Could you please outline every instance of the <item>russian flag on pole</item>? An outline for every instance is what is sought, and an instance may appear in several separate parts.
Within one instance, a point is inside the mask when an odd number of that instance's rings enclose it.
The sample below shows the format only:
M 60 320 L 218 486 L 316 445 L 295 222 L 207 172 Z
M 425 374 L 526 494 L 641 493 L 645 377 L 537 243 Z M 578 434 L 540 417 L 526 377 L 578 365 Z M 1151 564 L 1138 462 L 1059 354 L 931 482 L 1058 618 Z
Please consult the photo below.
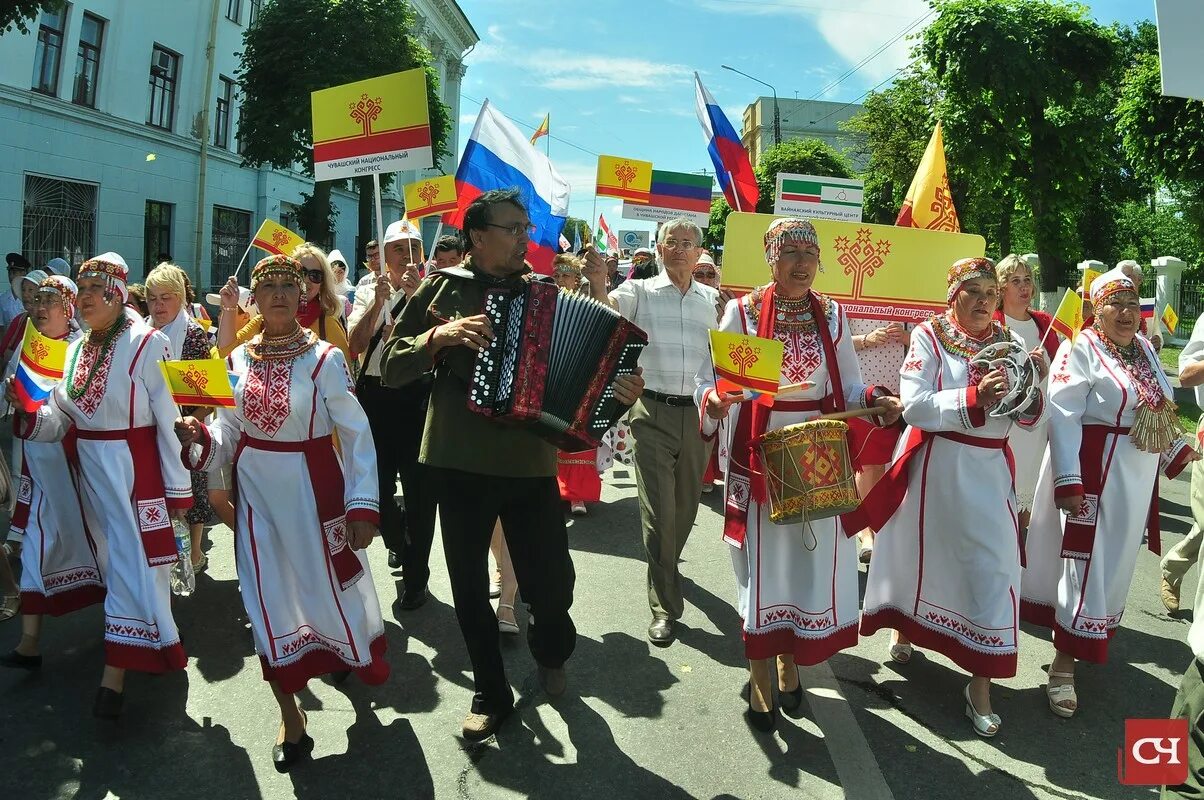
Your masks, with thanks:
M 754 212 L 760 195 L 752 166 L 738 134 L 695 72 L 696 86 L 696 112 L 708 144 L 708 151 L 716 170 L 718 180 L 729 205 L 737 211 Z
M 15 374 L 14 389 L 22 410 L 28 413 L 35 412 L 46 400 L 64 375 L 67 346 L 67 342 L 43 336 L 38 333 L 31 322 L 27 321 L 21 352 Z
M 1140 298 L 1140 304 L 1141 316 L 1143 319 L 1150 320 L 1155 317 L 1156 305 L 1156 298 L 1151 297 L 1149 298 Z
M 483 104 L 456 173 L 458 208 L 443 217 L 444 223 L 459 228 L 468 207 L 478 196 L 490 190 L 515 188 L 519 190 L 526 210 L 535 229 L 528 244 L 528 260 L 536 271 L 551 275 L 553 258 L 559 251 L 559 241 L 568 213 L 570 185 L 555 169 L 547 157 L 531 146 L 528 138 L 487 100 Z

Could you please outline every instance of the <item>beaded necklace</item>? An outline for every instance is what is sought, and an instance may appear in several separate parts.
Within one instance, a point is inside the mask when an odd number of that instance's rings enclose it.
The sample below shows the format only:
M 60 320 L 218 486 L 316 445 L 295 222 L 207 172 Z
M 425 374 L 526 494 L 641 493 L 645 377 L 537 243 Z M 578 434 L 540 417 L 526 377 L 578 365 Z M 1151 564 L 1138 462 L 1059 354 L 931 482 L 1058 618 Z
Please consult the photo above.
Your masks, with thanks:
M 1152 409 L 1158 409 L 1166 397 L 1151 366 L 1136 337 L 1127 345 L 1122 347 L 1113 341 L 1106 335 L 1097 319 L 1093 326 L 1099 341 L 1112 358 L 1124 367 L 1136 388 L 1141 402 Z
M 812 312 L 810 298 L 806 297 L 789 299 L 775 296 L 774 300 L 775 312 L 774 328 L 790 331 L 809 331 L 817 328 L 817 323 Z
M 947 352 L 968 361 L 974 358 L 985 346 L 1001 341 L 1007 341 L 1009 337 L 1005 327 L 993 321 L 985 333 L 979 337 L 975 337 L 959 325 L 948 313 L 932 317 L 932 326 L 942 348 Z
M 294 359 L 311 349 L 318 342 L 317 335 L 312 331 L 297 325 L 293 331 L 282 336 L 272 337 L 261 335 L 258 341 L 249 342 L 244 349 L 249 361 L 282 361 Z
M 103 338 L 97 343 L 97 331 L 89 331 L 88 340 L 75 349 L 67 374 L 73 376 L 73 381 L 67 388 L 68 397 L 74 401 L 78 400 L 86 394 L 99 368 L 105 361 L 109 350 L 113 347 L 117 337 L 132 324 L 131 320 L 123 314 L 121 318 L 116 322 L 103 334 Z M 76 367 L 80 354 L 85 347 L 97 346 L 99 351 L 82 385 L 77 389 L 74 384 L 74 376 Z

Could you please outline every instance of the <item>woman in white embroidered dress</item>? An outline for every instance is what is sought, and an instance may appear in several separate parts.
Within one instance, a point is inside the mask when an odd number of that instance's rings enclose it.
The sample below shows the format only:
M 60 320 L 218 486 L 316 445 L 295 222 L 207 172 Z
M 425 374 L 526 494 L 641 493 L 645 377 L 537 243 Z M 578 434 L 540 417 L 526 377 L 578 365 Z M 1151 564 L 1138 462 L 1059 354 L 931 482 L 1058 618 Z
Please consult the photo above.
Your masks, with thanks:
M 1026 621 L 1052 628 L 1055 651 L 1046 691 L 1050 710 L 1061 717 L 1071 717 L 1078 708 L 1073 676 L 1076 658 L 1104 664 L 1110 639 L 1120 624 L 1144 530 L 1148 527 L 1150 549 L 1159 552 L 1157 493 L 1159 467 L 1171 478 L 1199 456 L 1182 434 L 1171 400 L 1173 392 L 1150 341 L 1140 334 L 1140 301 L 1133 281 L 1118 269 L 1097 277 L 1089 290 L 1096 315 L 1093 323 L 1058 349 L 1051 381 L 1050 447 L 1037 488 L 1034 512 L 1028 539 L 1028 563 L 1023 576 L 1021 611 Z
M 719 330 L 776 339 L 785 345 L 781 385 L 808 384 L 778 395 L 770 408 L 718 389 L 709 357 L 699 370 L 695 398 L 701 412 L 702 435 L 713 438 L 719 421 L 732 416 L 724 426 L 731 454 L 725 484 L 725 540 L 728 544 L 736 579 L 746 656 L 750 665 L 749 721 L 757 730 L 768 731 L 773 727 L 772 667 L 776 658 L 781 705 L 790 711 L 801 705 L 802 693 L 796 665 L 814 665 L 857 643 L 858 588 L 855 543 L 837 519 L 809 520 L 786 525 L 770 523 L 762 470 L 752 445 L 764 433 L 817 417 L 822 412 L 874 404 L 884 409 L 886 422 L 897 420 L 902 406 L 882 388 L 863 385 L 844 313 L 836 302 L 810 289 L 820 265 L 820 245 L 814 227 L 804 219 L 777 219 L 765 234 L 765 250 L 774 282 L 727 304 Z
M 1020 341 L 992 319 L 999 295 L 993 263 L 984 257 L 958 260 L 947 273 L 949 310 L 915 328 L 900 378 L 906 428 L 890 469 L 853 516 L 878 532 L 864 599 L 861 632 L 866 637 L 885 627 L 897 631 L 888 651 L 891 660 L 905 665 L 913 655 L 912 643 L 941 652 L 973 676 L 963 693 L 966 713 L 979 736 L 994 736 L 1002 723 L 990 704 L 990 680 L 1015 675 L 1018 649 L 1018 599 L 1022 553 L 1007 436 L 1013 425 L 1033 426 L 1045 411 L 1040 392 L 1009 416 L 987 416 L 1008 391 L 1003 372 L 970 364 L 986 345 Z
M 340 680 L 353 670 L 368 684 L 380 684 L 389 676 L 383 619 L 364 550 L 376 534 L 379 520 L 375 452 L 366 415 L 357 401 L 342 352 L 296 322 L 306 270 L 292 257 L 273 256 L 258 262 L 252 273 L 252 289 L 264 322 L 264 331 L 234 350 L 228 360 L 239 379 L 235 391 L 237 413 L 222 410 L 207 427 L 191 416 L 176 423 L 188 467 L 208 470 L 233 461 L 236 503 L 236 562 L 243 600 L 250 620 L 263 671 L 280 707 L 282 720 L 273 755 L 274 768 L 283 773 L 312 750 L 313 740 L 306 733 L 306 718 L 294 698 L 311 678 L 333 673 Z M 225 292 L 238 292 L 233 277 Z M 336 453 L 332 436 L 337 432 L 340 452 Z
M 170 517 L 182 517 L 193 501 L 188 474 L 179 461 L 173 426 L 177 411 L 157 363 L 170 357 L 167 337 L 125 313 L 127 267 L 120 255 L 110 252 L 84 262 L 79 271 L 77 308 L 91 332 L 69 347 L 64 380 L 36 414 L 17 412 L 16 437 L 37 442 L 61 441 L 75 427 L 86 529 L 105 540 L 107 551 L 105 614 L 105 669 L 94 707 L 94 716 L 113 720 L 121 714 L 126 669 L 158 674 L 186 667 L 186 658 L 171 611 L 169 573 L 178 556 Z
M 0 657 L 0 666 L 33 670 L 41 668 L 40 639 L 43 615 L 60 616 L 104 601 L 105 593 L 102 575 L 107 561 L 103 538 L 96 538 L 84 523 L 71 465 L 76 463 L 74 435 L 61 442 L 14 441 L 22 466 L 16 507 L 12 519 L 12 532 L 23 536 L 21 588 L 22 612 L 22 636 L 14 651 Z M 32 300 L 30 319 L 39 333 L 50 338 L 72 342 L 82 335 L 70 325 L 76 296 L 76 285 L 64 276 L 51 276 L 42 282 Z M 19 346 L 6 374 L 13 374 L 21 355 Z

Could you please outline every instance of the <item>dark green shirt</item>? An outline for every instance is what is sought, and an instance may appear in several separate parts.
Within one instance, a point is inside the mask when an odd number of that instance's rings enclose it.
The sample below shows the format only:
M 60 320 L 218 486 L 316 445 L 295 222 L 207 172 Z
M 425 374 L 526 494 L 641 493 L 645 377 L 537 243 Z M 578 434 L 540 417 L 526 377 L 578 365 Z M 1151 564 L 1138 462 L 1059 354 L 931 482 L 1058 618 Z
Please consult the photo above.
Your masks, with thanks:
M 524 273 L 500 281 L 478 271 L 469 259 L 453 273 L 437 272 L 424 279 L 407 303 L 382 351 L 380 376 L 384 385 L 397 387 L 414 381 L 433 368 L 435 373 L 419 460 L 424 464 L 488 475 L 519 477 L 554 477 L 557 473 L 557 449 L 527 428 L 496 421 L 468 409 L 467 394 L 477 352 L 464 345 L 444 348 L 432 359 L 431 335 L 439 324 L 482 313 L 486 291 L 496 287 L 510 287 L 529 279 Z

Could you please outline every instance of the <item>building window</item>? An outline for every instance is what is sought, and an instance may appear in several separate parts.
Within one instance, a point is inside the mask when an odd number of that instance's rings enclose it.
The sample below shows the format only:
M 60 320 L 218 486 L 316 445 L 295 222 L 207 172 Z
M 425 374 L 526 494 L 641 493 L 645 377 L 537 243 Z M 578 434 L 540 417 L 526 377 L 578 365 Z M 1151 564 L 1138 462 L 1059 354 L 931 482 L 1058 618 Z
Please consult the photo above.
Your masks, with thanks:
M 239 260 L 251 240 L 251 212 L 214 205 L 212 214 L 210 291 L 217 291 L 235 271 Z
M 78 48 L 73 103 L 92 107 L 96 106 L 96 92 L 104 26 L 104 21 L 85 12 L 83 19 Z
M 172 249 L 172 238 L 171 234 L 174 206 L 170 203 L 148 200 L 145 205 L 144 228 L 144 263 L 143 277 L 163 260 L 170 260 Z
M 241 4 L 241 0 L 227 0 L 226 18 L 238 24 L 240 18 Z
M 45 264 L 52 258 L 61 257 L 76 267 L 95 253 L 97 185 L 26 174 L 24 191 L 21 251 L 35 264 Z
M 150 97 L 147 124 L 170 131 L 174 123 L 176 88 L 178 77 L 180 56 L 156 44 L 153 48 L 150 70 Z
M 228 148 L 231 119 L 231 111 L 234 88 L 234 82 L 224 77 L 219 77 L 219 90 L 216 102 L 216 112 L 214 130 L 214 146 L 220 148 Z
M 249 0 L 249 14 L 248 27 L 253 26 L 258 18 L 260 13 L 262 0 Z
M 66 16 L 66 7 L 59 11 L 43 11 L 37 38 L 32 90 L 50 95 L 57 95 L 63 38 Z

